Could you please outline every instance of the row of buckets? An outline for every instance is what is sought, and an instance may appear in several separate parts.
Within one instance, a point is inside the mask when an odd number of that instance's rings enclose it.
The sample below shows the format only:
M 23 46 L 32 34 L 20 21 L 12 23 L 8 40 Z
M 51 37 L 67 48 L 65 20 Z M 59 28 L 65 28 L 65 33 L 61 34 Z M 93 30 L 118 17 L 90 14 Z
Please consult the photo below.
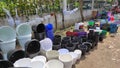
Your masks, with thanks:
M 11 67 L 21 67 L 44 68 L 72 68 L 72 64 L 73 66 L 75 64 L 77 60 L 80 60 L 81 56 L 85 56 L 85 54 L 98 45 L 98 42 L 103 40 L 106 35 L 108 31 L 111 33 L 116 33 L 117 31 L 117 26 L 110 24 L 115 24 L 113 23 L 109 24 L 109 26 L 101 23 L 103 23 L 102 19 L 100 22 L 100 25 L 94 21 L 89 21 L 88 24 L 88 28 L 89 32 L 86 32 L 84 29 L 84 23 L 76 23 L 75 25 L 75 29 L 72 31 L 68 31 L 66 32 L 66 36 L 62 38 L 61 35 L 54 35 L 53 29 L 53 25 L 49 23 L 50 24 L 45 24 L 45 25 L 41 23 L 37 25 L 31 26 L 25 23 L 23 23 L 17 26 L 15 31 L 13 28 L 12 28 L 8 26 L 4 26 L 0 27 L 0 46 L 2 53 L 0 58 L 5 60 L 1 60 L 0 63 L 0 67 L 4 68 Z M 16 37 L 21 47 L 23 49 L 16 49 Z M 103 29 L 103 25 L 105 27 L 108 26 L 109 30 L 107 30 L 104 28 Z M 115 26 L 113 27 L 110 26 Z M 31 37 L 34 36 L 33 38 Z M 33 31 L 33 35 L 32 33 Z M 3 58 L 2 56 L 3 54 Z

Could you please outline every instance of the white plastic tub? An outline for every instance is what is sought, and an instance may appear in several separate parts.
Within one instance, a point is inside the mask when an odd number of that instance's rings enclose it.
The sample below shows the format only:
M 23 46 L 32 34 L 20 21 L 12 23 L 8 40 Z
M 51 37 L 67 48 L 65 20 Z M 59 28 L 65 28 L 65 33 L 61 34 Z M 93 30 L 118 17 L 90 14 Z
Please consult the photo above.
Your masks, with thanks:
M 69 53 L 69 51 L 70 50 L 63 48 L 58 50 L 60 56 L 61 55 Z
M 30 63 L 30 67 L 33 68 L 45 68 L 45 66 L 44 62 L 40 61 L 34 61 Z
M 75 50 L 74 53 L 76 53 L 78 55 L 77 60 L 80 60 L 82 53 L 82 51 L 80 50 Z
M 73 52 L 68 53 L 72 56 L 73 60 L 73 66 L 75 64 L 78 58 L 78 54 L 77 54 Z
M 41 54 L 45 56 L 47 51 L 53 50 L 52 49 L 53 44 L 51 39 L 47 38 L 44 39 L 40 41 L 41 46 L 40 50 Z
M 69 54 L 64 54 L 59 56 L 59 60 L 63 62 L 64 66 L 64 68 L 72 68 L 73 61 L 72 63 L 73 59 L 72 56 Z
M 46 67 L 44 68 L 64 68 L 64 65 L 61 61 L 57 60 L 53 59 L 55 60 L 51 60 L 46 63 Z
M 46 54 L 46 56 L 48 60 L 54 59 L 58 59 L 59 55 L 59 52 L 55 50 L 50 50 L 52 51 L 47 51 Z
M 45 65 L 46 61 L 46 57 L 41 55 L 39 56 L 37 56 L 32 59 L 31 62 L 36 61 L 40 61 L 44 63 Z
M 31 59 L 29 58 L 23 58 L 18 60 L 14 63 L 14 67 L 30 67 L 31 61 Z

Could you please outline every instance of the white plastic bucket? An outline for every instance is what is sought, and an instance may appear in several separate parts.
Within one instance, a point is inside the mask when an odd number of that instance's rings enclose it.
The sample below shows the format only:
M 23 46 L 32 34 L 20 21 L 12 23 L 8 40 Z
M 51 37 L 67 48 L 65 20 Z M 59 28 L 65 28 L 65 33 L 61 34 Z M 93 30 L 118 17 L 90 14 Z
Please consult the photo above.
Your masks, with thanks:
M 10 41 L 0 42 L 0 47 L 3 53 L 4 59 L 5 60 L 7 60 L 7 53 L 10 51 L 15 49 L 16 44 L 15 40 L 16 42 L 16 39 L 14 39 Z
M 25 44 L 26 42 L 31 40 L 31 38 L 32 34 L 28 34 L 30 35 L 21 36 L 17 36 L 17 38 L 19 42 L 19 43 L 23 50 L 25 50 Z
M 45 66 L 44 62 L 40 61 L 34 61 L 30 63 L 30 67 L 33 68 L 45 68 Z
M 59 54 L 60 55 L 69 53 L 69 50 L 64 48 L 58 50 Z
M 47 51 L 46 54 L 46 56 L 48 60 L 54 59 L 58 59 L 59 55 L 59 52 L 55 50 L 50 50 L 52 51 Z
M 75 50 L 74 53 L 76 53 L 78 55 L 77 60 L 80 60 L 82 53 L 82 51 L 80 50 Z
M 57 60 L 53 59 L 55 60 L 51 60 L 46 63 L 46 67 L 44 68 L 64 68 L 64 65 L 61 61 Z
M 40 41 L 41 46 L 40 50 L 41 54 L 46 55 L 46 52 L 52 50 L 52 46 L 53 46 L 52 40 L 48 38 L 46 38 Z
M 14 63 L 14 67 L 30 67 L 31 59 L 29 58 L 23 58 L 18 60 Z
M 72 56 L 69 54 L 64 54 L 59 56 L 59 60 L 63 62 L 64 66 L 64 68 L 72 68 L 73 61 L 72 63 L 73 59 Z
M 16 38 L 16 33 L 14 29 L 8 26 L 4 26 L 0 27 L 0 40 L 4 42 L 5 41 L 10 41 Z
M 78 58 L 78 54 L 77 54 L 73 52 L 68 53 L 72 56 L 73 60 L 73 66 L 75 64 Z
M 30 35 L 32 31 L 31 26 L 26 23 L 21 23 L 23 24 L 18 25 L 16 29 L 16 32 L 18 36 L 23 36 Z
M 32 59 L 31 62 L 36 61 L 40 61 L 44 63 L 46 63 L 46 57 L 41 55 L 39 56 L 37 56 Z

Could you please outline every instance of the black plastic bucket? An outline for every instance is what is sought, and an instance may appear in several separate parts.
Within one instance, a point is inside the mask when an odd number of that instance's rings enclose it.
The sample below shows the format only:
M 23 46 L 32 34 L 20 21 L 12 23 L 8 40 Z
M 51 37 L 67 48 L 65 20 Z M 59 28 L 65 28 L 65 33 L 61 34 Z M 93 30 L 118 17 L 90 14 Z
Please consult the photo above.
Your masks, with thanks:
M 40 24 L 32 26 L 32 31 L 33 29 L 35 39 L 39 40 L 39 41 L 44 39 L 45 37 L 45 25 L 42 23 L 40 23 Z
M 12 62 L 3 60 L 0 60 L 0 68 L 5 68 L 14 67 Z
M 38 53 L 40 50 L 40 44 L 38 40 L 34 39 L 32 40 L 31 40 L 27 42 L 26 41 L 25 47 L 25 51 L 28 55 Z
M 93 44 L 89 42 L 85 42 L 81 44 L 88 47 L 87 48 L 86 52 L 89 52 L 91 49 L 92 45 Z
M 55 35 L 53 41 L 53 45 L 59 45 L 61 42 L 61 36 L 59 35 Z
M 84 45 L 79 45 L 78 48 L 79 49 L 82 51 L 82 55 L 85 55 L 87 51 L 88 47 Z
M 65 48 L 69 50 L 70 51 L 74 51 L 76 48 L 76 46 L 75 46 L 71 43 L 67 45 L 65 45 Z
M 59 45 L 53 45 L 52 49 L 54 50 L 58 50 L 61 49 L 61 44 L 57 44 Z
M 18 60 L 22 58 L 26 57 L 26 55 L 25 51 L 21 50 L 15 50 L 17 49 L 9 51 L 7 56 L 9 61 L 11 61 L 13 63 Z

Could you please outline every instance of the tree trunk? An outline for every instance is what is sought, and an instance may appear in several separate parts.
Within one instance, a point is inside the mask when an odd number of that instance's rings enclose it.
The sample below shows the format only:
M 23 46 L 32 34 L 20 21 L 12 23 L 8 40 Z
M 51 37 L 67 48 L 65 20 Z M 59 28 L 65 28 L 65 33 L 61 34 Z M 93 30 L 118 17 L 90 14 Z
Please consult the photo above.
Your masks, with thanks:
M 80 7 L 80 13 L 82 21 L 83 22 L 84 21 L 83 10 L 83 0 L 79 0 L 80 5 L 79 9 Z

